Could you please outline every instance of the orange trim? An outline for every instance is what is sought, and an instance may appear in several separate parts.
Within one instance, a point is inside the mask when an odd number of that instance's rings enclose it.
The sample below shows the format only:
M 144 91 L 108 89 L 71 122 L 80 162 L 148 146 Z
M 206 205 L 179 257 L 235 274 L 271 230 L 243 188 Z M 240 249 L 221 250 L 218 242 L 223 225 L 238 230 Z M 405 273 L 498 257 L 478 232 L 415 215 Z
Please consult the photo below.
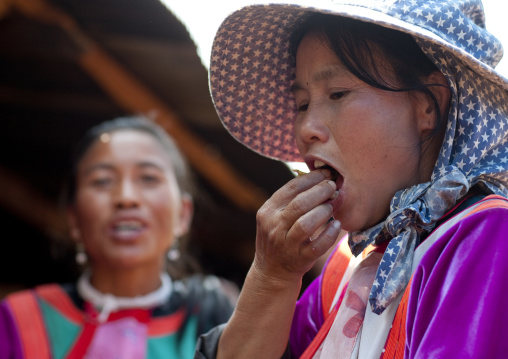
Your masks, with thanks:
M 323 315 L 326 319 L 330 311 L 337 290 L 350 262 L 352 255 L 347 239 L 347 234 L 341 240 L 339 246 L 330 259 L 323 275 L 323 280 L 321 289 L 322 305 Z
M 74 322 L 76 324 L 82 324 L 84 321 L 84 313 L 76 307 L 68 295 L 59 284 L 49 284 L 36 287 L 35 290 L 38 295 L 52 306 L 69 320 Z
M 185 318 L 186 312 L 185 308 L 181 308 L 181 309 L 171 315 L 160 318 L 152 318 L 148 325 L 148 336 L 158 336 L 167 335 L 176 332 L 180 329 Z
M 493 208 L 504 208 L 508 209 L 508 199 L 504 197 L 496 195 L 489 195 L 479 202 L 479 205 L 473 210 L 463 217 L 465 218 L 471 215 L 481 211 L 486 210 Z
M 412 284 L 412 276 L 406 288 L 393 320 L 392 326 L 389 333 L 385 344 L 384 351 L 380 359 L 402 359 L 404 356 L 406 336 L 406 329 L 407 307 L 411 284 Z
M 10 308 L 20 336 L 21 345 L 24 356 L 26 358 L 51 359 L 51 354 L 46 331 L 44 323 L 37 300 L 33 292 L 28 290 L 12 294 L 6 298 L 6 300 Z

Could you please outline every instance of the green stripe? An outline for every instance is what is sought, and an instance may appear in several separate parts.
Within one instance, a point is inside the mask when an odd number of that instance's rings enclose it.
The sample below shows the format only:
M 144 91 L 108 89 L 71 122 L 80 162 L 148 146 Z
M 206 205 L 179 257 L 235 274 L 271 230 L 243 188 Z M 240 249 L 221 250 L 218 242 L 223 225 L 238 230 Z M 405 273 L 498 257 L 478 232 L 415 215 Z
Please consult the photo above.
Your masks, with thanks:
M 197 317 L 193 317 L 186 321 L 186 326 L 183 331 L 181 340 L 178 342 L 176 333 L 168 336 L 154 337 L 150 337 L 148 340 L 148 352 L 147 359 L 171 358 L 186 359 L 193 359 L 197 335 Z
M 80 332 L 82 327 L 75 324 L 68 320 L 52 306 L 43 300 L 39 299 L 39 303 L 45 324 L 53 355 L 54 355 L 54 359 L 63 359 L 71 347 Z

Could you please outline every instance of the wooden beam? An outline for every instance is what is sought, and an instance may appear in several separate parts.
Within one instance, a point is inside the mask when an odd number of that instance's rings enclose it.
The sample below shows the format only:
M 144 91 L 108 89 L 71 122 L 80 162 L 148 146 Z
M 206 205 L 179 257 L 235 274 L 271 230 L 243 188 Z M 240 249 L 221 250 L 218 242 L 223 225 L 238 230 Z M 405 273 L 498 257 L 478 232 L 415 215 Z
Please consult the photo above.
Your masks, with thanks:
M 247 211 L 255 211 L 265 202 L 268 197 L 264 191 L 239 173 L 222 157 L 217 157 L 213 152 L 209 151 L 210 146 L 186 128 L 177 114 L 140 81 L 110 56 L 82 30 L 71 17 L 44 0 L 13 0 L 19 9 L 25 14 L 36 19 L 59 26 L 65 30 L 76 42 L 83 49 L 78 62 L 113 99 L 123 108 L 131 113 L 155 114 L 155 121 L 161 125 L 175 140 L 194 168 L 240 208 Z
M 55 109 L 75 111 L 88 111 L 92 110 L 98 113 L 105 114 L 118 113 L 118 107 L 103 97 L 77 93 L 67 92 L 52 92 L 44 90 L 36 90 L 11 86 L 4 86 L 0 85 L 0 103 L 20 106 L 35 107 L 39 109 Z
M 199 172 L 241 209 L 255 211 L 266 201 L 267 197 L 260 189 L 238 173 L 225 161 L 223 157 L 219 157 L 209 150 L 210 146 L 188 130 L 179 119 L 177 114 L 170 109 L 149 91 L 126 72 L 112 61 L 110 57 L 97 47 L 86 52 L 81 58 L 82 65 L 121 106 L 133 113 L 149 114 L 160 125 L 174 138 L 193 166 Z
M 64 213 L 58 209 L 56 205 L 49 200 L 35 189 L 20 176 L 4 168 L 0 168 L 0 205 L 8 210 L 24 221 L 30 224 L 52 239 L 61 239 L 66 238 L 67 226 Z

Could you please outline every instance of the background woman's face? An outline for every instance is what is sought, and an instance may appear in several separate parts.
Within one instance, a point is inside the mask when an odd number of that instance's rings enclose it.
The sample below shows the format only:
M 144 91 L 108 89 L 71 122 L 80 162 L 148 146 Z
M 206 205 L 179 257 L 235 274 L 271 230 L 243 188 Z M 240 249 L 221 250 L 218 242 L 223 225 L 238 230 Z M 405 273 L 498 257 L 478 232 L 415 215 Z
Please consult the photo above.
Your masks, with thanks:
M 104 135 L 92 145 L 79 164 L 77 176 L 75 203 L 70 212 L 71 228 L 77 228 L 86 250 L 94 266 L 98 265 L 115 268 L 156 265 L 162 267 L 165 253 L 173 243 L 175 237 L 185 233 L 190 219 L 190 204 L 186 198 L 182 198 L 171 161 L 167 153 L 154 137 L 146 133 L 133 130 L 118 130 Z
M 406 188 L 420 181 L 418 177 L 419 169 L 421 133 L 418 119 L 420 108 L 413 97 L 404 92 L 400 93 L 384 91 L 371 87 L 357 79 L 345 69 L 334 54 L 316 36 L 308 35 L 302 41 L 297 51 L 295 84 L 293 88 L 298 114 L 295 124 L 295 138 L 300 152 L 311 169 L 318 167 L 323 163 L 328 165 L 340 174 L 336 182 L 340 192 L 339 197 L 333 201 L 334 217 L 341 221 L 344 229 L 348 231 L 355 231 L 368 228 L 382 221 L 389 212 L 389 204 L 396 191 Z

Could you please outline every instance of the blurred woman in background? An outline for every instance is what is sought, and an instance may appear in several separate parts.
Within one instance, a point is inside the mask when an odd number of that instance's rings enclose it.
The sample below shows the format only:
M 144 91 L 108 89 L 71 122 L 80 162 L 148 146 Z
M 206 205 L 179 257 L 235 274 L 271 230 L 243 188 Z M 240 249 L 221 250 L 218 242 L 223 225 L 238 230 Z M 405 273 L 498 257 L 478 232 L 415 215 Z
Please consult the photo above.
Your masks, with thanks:
M 190 228 L 193 212 L 190 177 L 186 162 L 171 138 L 153 122 L 143 118 L 129 117 L 106 122 L 91 129 L 79 144 L 74 157 L 72 175 L 69 187 L 67 212 L 71 236 L 78 246 L 77 261 L 87 264 L 87 268 L 76 283 L 66 285 L 50 284 L 10 295 L 0 304 L 0 358 L 169 358 L 189 358 L 193 356 L 195 342 L 198 335 L 227 320 L 232 312 L 234 299 L 224 291 L 222 283 L 217 277 L 195 275 L 179 280 L 175 265 L 170 265 L 171 277 L 166 269 L 167 262 L 176 263 L 182 254 L 177 251 L 179 239 L 186 235 Z

